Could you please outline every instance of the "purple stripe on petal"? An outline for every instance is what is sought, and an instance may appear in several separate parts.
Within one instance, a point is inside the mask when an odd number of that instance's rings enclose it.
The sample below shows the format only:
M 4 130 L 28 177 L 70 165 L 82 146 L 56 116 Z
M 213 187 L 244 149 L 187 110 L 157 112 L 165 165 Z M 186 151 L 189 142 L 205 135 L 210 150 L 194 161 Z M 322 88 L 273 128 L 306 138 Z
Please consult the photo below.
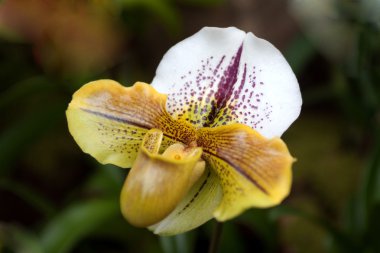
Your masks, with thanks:
M 242 44 L 235 55 L 232 59 L 230 64 L 227 69 L 223 73 L 223 75 L 220 80 L 217 91 L 215 94 L 215 101 L 212 105 L 212 109 L 207 118 L 208 120 L 204 124 L 204 126 L 208 126 L 212 125 L 215 119 L 218 115 L 219 111 L 226 107 L 227 103 L 230 99 L 233 93 L 234 86 L 238 79 L 238 72 L 243 48 Z M 218 68 L 219 66 L 221 64 L 218 64 Z

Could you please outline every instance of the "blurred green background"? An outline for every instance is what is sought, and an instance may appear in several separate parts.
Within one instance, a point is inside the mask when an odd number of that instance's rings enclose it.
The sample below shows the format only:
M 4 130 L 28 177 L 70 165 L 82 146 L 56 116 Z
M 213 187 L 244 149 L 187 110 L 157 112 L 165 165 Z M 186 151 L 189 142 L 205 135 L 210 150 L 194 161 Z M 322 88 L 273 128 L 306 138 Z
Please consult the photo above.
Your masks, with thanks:
M 126 172 L 113 166 L 103 166 L 81 151 L 68 132 L 64 113 L 73 92 L 86 82 L 101 78 L 111 78 L 130 86 L 137 80 L 150 82 L 162 55 L 175 43 L 193 34 L 204 26 L 235 26 L 268 40 L 282 51 L 297 75 L 304 99 L 303 109 L 300 117 L 283 137 L 292 153 L 298 160 L 294 167 L 294 182 L 291 195 L 281 206 L 265 210 L 251 209 L 236 219 L 225 222 L 219 252 L 356 252 L 375 253 L 380 251 L 380 24 L 380 0 L 374 0 L 107 0 L 2 0 L 0 4 L 0 151 L 0 252 L 35 253 L 139 252 L 186 253 L 207 251 L 215 220 L 195 230 L 178 236 L 159 238 L 147 230 L 132 227 L 122 218 L 119 210 L 118 197 Z

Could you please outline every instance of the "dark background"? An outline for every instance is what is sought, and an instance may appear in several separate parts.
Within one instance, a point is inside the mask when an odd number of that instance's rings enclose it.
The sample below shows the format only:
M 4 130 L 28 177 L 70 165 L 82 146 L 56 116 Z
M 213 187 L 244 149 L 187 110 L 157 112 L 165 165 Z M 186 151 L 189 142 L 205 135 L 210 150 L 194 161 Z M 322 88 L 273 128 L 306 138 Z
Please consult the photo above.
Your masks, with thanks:
M 151 82 L 161 57 L 172 45 L 196 32 L 204 26 L 234 26 L 268 40 L 282 51 L 298 77 L 304 101 L 301 116 L 283 136 L 293 155 L 298 159 L 294 166 L 294 181 L 291 194 L 281 206 L 265 210 L 252 209 L 235 219 L 225 223 L 219 252 L 358 252 L 373 253 L 380 252 L 380 150 L 379 114 L 380 48 L 380 1 L 374 0 L 307 0 L 165 0 L 18 0 L 2 0 L 0 6 L 0 252 L 34 253 L 95 252 L 158 252 L 173 253 L 206 252 L 215 221 L 211 221 L 195 230 L 175 237 L 157 237 L 147 230 L 131 227 L 121 216 L 118 204 L 119 194 L 126 172 L 113 166 L 103 166 L 81 151 L 68 132 L 64 113 L 74 91 L 86 82 L 102 78 L 112 78 L 128 86 L 137 81 Z

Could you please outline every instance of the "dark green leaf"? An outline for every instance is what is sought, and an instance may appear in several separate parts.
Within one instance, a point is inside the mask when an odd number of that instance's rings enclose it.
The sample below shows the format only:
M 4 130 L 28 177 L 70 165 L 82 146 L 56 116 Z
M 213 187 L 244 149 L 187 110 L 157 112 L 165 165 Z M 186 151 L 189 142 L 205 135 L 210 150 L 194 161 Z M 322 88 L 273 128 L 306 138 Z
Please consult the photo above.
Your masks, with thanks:
M 91 234 L 96 229 L 103 225 L 106 225 L 108 221 L 118 216 L 119 214 L 119 204 L 118 200 L 114 198 L 106 199 L 93 200 L 71 206 L 65 209 L 46 226 L 41 235 L 41 239 L 45 252 L 54 253 L 63 253 L 70 252 L 78 241 Z
M 5 224 L 0 224 L 0 251 L 3 252 L 1 247 L 5 247 L 6 249 L 13 250 L 10 252 L 19 253 L 44 253 L 37 236 L 23 228 Z
M 5 173 L 9 171 L 11 163 L 17 159 L 33 142 L 37 140 L 46 133 L 46 131 L 50 130 L 59 119 L 63 119 L 66 105 L 60 101 L 54 104 L 45 105 L 44 107 L 32 114 L 24 116 L 12 125 L 0 135 L 0 173 Z
M 14 181 L 12 181 L 6 178 L 4 178 L 0 180 L 0 189 L 6 190 L 11 192 L 16 195 L 36 209 L 38 211 L 47 217 L 53 214 L 54 210 L 52 203 L 29 187 L 27 187 L 27 186 Z

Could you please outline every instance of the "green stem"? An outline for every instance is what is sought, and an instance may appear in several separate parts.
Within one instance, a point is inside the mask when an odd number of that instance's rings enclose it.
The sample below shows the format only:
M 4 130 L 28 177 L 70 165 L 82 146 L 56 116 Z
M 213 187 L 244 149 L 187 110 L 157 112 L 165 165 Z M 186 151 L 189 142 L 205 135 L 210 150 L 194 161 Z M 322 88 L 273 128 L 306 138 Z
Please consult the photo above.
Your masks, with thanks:
M 218 247 L 220 243 L 221 233 L 222 233 L 223 223 L 221 222 L 217 222 L 215 225 L 212 236 L 208 253 L 215 253 L 218 251 Z

